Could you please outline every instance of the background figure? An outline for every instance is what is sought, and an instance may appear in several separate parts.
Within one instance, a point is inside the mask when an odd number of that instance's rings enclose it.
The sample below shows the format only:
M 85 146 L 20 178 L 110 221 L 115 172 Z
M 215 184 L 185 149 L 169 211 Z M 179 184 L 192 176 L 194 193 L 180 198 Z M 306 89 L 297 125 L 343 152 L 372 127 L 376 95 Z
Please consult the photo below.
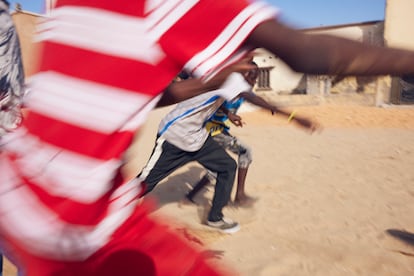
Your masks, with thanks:
M 246 206 L 253 203 L 254 199 L 248 196 L 245 191 L 245 182 L 249 166 L 252 161 L 252 154 L 251 149 L 236 137 L 230 134 L 229 129 L 230 131 L 229 120 L 238 126 L 242 126 L 240 121 L 233 121 L 231 115 L 236 114 L 238 110 L 244 101 L 243 97 L 239 96 L 229 101 L 225 101 L 222 106 L 205 124 L 205 126 L 215 141 L 226 150 L 238 155 L 238 161 L 236 194 L 234 201 L 237 204 Z M 209 183 L 216 179 L 216 175 L 209 170 L 186 196 L 187 199 L 193 202 L 196 194 L 205 186 Z M 258 75 L 258 65 L 252 61 L 251 63 L 255 68 L 246 73 L 244 77 L 251 87 L 250 93 L 253 93 L 252 90 L 256 82 Z
M 211 138 L 205 126 L 206 120 L 212 116 L 222 104 L 226 98 L 231 99 L 238 95 L 240 91 L 249 90 L 249 85 L 240 74 L 234 74 L 216 91 L 211 91 L 179 103 L 174 109 L 164 116 L 159 125 L 156 142 L 150 158 L 138 176 L 146 186 L 145 194 L 152 191 L 159 182 L 177 169 L 192 161 L 196 161 L 203 166 L 217 175 L 217 179 L 212 204 L 206 221 L 207 225 L 226 233 L 235 233 L 240 229 L 239 224 L 224 216 L 222 211 L 229 201 L 237 166 L 235 162 L 219 144 Z M 193 80 L 176 81 L 174 85 L 181 86 Z
M 20 110 L 24 93 L 24 76 L 19 39 L 15 29 L 14 24 L 10 15 L 8 2 L 4 0 L 0 0 L 0 82 L 0 137 L 6 133 L 16 128 L 21 122 L 22 118 Z
M 237 186 L 234 203 L 241 206 L 249 206 L 256 200 L 245 193 L 245 182 L 249 166 L 252 161 L 252 152 L 250 148 L 230 133 L 229 121 L 235 125 L 241 127 L 242 122 L 236 114 L 238 110 L 245 101 L 262 108 L 269 110 L 272 114 L 283 115 L 307 130 L 311 133 L 320 128 L 319 124 L 309 119 L 298 116 L 291 112 L 281 109 L 257 95 L 252 90 L 256 82 L 258 75 L 258 65 L 252 61 L 253 69 L 244 74 L 244 78 L 250 86 L 250 91 L 241 92 L 235 99 L 225 101 L 219 110 L 206 122 L 205 126 L 215 141 L 225 149 L 233 153 L 238 155 L 238 169 Z M 215 174 L 209 171 L 194 187 L 185 197 L 193 202 L 196 194 L 206 185 L 214 179 Z
M 24 92 L 24 74 L 21 56 L 20 43 L 16 32 L 15 27 L 9 12 L 9 3 L 4 0 L 0 0 L 0 140 L 2 136 L 8 132 L 13 130 L 20 124 L 22 117 L 20 109 Z M 0 276 L 3 274 L 3 255 L 0 255 Z M 1 140 L 0 142 L 0 153 L 1 151 Z

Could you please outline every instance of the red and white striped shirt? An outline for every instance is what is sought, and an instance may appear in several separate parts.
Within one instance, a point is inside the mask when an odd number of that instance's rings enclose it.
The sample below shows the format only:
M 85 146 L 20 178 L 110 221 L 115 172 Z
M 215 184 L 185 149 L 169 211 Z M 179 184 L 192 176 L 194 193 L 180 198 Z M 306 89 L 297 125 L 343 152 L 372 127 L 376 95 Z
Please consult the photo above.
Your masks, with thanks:
M 252 2 L 244 0 L 221 1 L 213 0 L 163 0 L 131 1 L 96 0 L 83 1 L 64 0 L 58 2 L 47 20 L 39 25 L 39 38 L 44 41 L 44 52 L 39 72 L 30 80 L 31 92 L 28 99 L 30 113 L 23 127 L 8 137 L 0 158 L 0 232 L 35 255 L 50 257 L 59 260 L 79 260 L 91 255 L 108 242 L 111 235 L 133 212 L 141 188 L 138 183 L 126 182 L 119 173 L 124 154 L 136 132 L 145 121 L 147 114 L 155 105 L 161 92 L 183 67 L 199 77 L 208 77 L 227 64 L 240 57 L 245 52 L 240 46 L 252 30 L 261 22 L 275 16 L 276 10 L 261 2 Z

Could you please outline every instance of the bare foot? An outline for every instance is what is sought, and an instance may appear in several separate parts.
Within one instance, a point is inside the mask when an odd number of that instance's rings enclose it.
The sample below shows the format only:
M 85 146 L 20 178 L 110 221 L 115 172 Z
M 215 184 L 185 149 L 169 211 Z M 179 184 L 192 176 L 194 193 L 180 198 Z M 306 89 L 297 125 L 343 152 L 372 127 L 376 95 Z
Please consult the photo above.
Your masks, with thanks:
M 259 198 L 253 197 L 249 197 L 251 196 L 243 195 L 245 196 L 240 196 L 236 197 L 234 201 L 234 205 L 240 207 L 246 207 L 248 208 L 253 206 L 254 204 L 258 199 Z

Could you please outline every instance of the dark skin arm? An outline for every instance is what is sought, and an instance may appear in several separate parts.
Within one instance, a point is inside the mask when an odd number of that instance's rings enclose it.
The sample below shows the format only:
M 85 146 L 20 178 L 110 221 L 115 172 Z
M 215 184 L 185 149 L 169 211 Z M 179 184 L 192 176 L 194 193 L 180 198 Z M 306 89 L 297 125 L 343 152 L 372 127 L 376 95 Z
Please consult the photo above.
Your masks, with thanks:
M 364 76 L 381 75 L 393 75 L 397 76 L 408 75 L 414 75 L 414 52 L 412 51 L 375 46 L 362 43 L 343 38 L 320 34 L 310 34 L 287 27 L 276 20 L 269 20 L 260 24 L 247 39 L 245 43 L 256 48 L 265 48 L 279 57 L 289 65 L 295 71 L 311 74 L 339 75 L 343 76 L 358 75 Z M 190 83 L 185 84 L 177 83 L 170 85 L 157 106 L 173 104 L 204 92 L 216 89 L 222 84 L 230 72 L 240 72 L 249 71 L 247 63 L 242 63 L 237 66 L 244 66 L 244 69 L 228 67 L 207 83 L 200 80 L 194 80 Z
M 367 76 L 380 75 L 409 76 L 414 74 L 414 52 L 412 51 L 370 45 L 338 37 L 320 34 L 309 34 L 291 28 L 280 23 L 276 20 L 269 20 L 260 24 L 251 34 L 245 43 L 256 48 L 265 48 L 279 57 L 289 65 L 295 71 L 311 74 L 318 74 L 348 76 L 353 75 Z M 189 84 L 173 84 L 168 87 L 158 105 L 163 106 L 172 104 L 211 90 L 217 89 L 224 81 L 230 72 L 242 72 L 252 69 L 247 63 L 237 64 L 244 69 L 228 67 L 207 83 L 200 80 L 195 80 Z
M 244 98 L 247 101 L 255 105 L 271 111 L 272 115 L 276 114 L 276 113 L 288 118 L 291 116 L 292 112 L 282 109 L 273 104 L 269 103 L 261 97 L 249 92 L 242 92 L 239 96 Z M 311 133 L 315 131 L 320 130 L 320 126 L 318 123 L 307 118 L 295 115 L 291 120 L 291 121 L 296 123 L 301 127 L 302 127 L 306 129 Z
M 272 115 L 276 114 L 276 113 L 281 115 L 287 118 L 287 119 L 291 117 L 292 112 L 280 108 L 273 104 L 269 103 L 261 97 L 249 92 L 243 92 L 238 95 L 243 98 L 247 101 L 255 105 L 268 110 L 271 111 Z M 294 115 L 291 119 L 291 121 L 297 123 L 301 127 L 305 128 L 307 130 L 311 133 L 321 129 L 320 125 L 316 122 L 304 117 Z M 218 109 L 226 114 L 228 118 L 235 126 L 242 127 L 243 125 L 242 118 L 239 116 L 231 112 L 223 105 Z
M 327 35 L 317 34 L 310 34 L 290 28 L 274 20 L 270 20 L 262 23 L 255 29 L 246 41 L 247 44 L 258 48 L 265 48 L 279 57 L 289 65 L 295 71 L 311 74 L 319 74 L 349 76 L 350 75 L 362 75 L 366 76 L 375 75 L 393 75 L 398 76 L 406 74 L 414 75 L 414 52 L 405 50 L 396 49 L 374 46 L 342 38 Z
M 242 127 L 243 126 L 243 122 L 241 117 L 239 115 L 229 112 L 227 115 L 229 120 L 236 126 L 238 127 Z
M 220 110 L 227 115 L 228 119 L 236 126 L 238 127 L 242 127 L 243 125 L 242 118 L 238 115 L 231 112 L 223 105 L 221 105 L 219 109 Z
M 199 79 L 190 79 L 171 83 L 166 89 L 156 107 L 161 107 L 177 103 L 184 100 L 192 97 L 202 93 L 217 89 L 220 85 L 220 81 L 214 82 L 215 81 L 206 83 Z
M 208 81 L 206 81 L 196 78 L 176 82 L 172 82 L 165 90 L 162 97 L 158 103 L 156 107 L 161 107 L 177 103 L 187 99 L 209 91 L 215 90 L 219 88 L 224 82 L 229 75 L 234 72 L 244 73 L 255 68 L 250 62 L 253 58 L 253 54 L 249 54 L 239 61 L 225 68 Z

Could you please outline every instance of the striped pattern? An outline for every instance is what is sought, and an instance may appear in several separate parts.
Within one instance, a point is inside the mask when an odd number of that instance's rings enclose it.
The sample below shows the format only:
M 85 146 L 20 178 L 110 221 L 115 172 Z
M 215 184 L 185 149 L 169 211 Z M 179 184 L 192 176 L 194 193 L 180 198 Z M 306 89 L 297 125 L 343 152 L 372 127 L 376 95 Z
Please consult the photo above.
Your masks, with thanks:
M 274 16 L 276 12 L 273 8 L 271 8 L 263 2 L 256 2 L 251 5 L 238 14 L 216 39 L 207 48 L 196 55 L 184 66 L 194 75 L 199 76 L 204 76 L 209 74 L 215 69 L 216 71 L 227 65 L 226 61 L 228 57 L 225 53 L 230 52 L 234 52 L 238 47 L 246 38 L 246 33 L 248 33 L 262 21 Z M 246 49 L 238 49 L 238 54 L 245 53 Z
M 209 77 L 225 64 L 239 58 L 242 53 L 236 50 L 258 23 L 274 15 L 275 11 L 260 3 L 251 3 L 241 0 L 227 1 L 205 0 L 132 1 L 92 0 L 85 1 L 63 0 L 58 2 L 48 18 L 38 26 L 39 40 L 43 41 L 45 54 L 40 65 L 40 72 L 30 80 L 31 92 L 27 101 L 31 111 L 22 128 L 4 139 L 4 150 L 0 156 L 0 227 L 1 235 L 21 245 L 32 254 L 59 260 L 83 260 L 104 246 L 113 234 L 130 216 L 136 206 L 141 187 L 136 181 L 126 182 L 120 175 L 120 168 L 123 163 L 123 155 L 148 114 L 160 97 L 160 93 L 184 66 L 198 76 Z
M 32 90 L 39 91 L 30 96 L 30 106 L 33 111 L 42 115 L 58 119 L 76 125 L 99 132 L 110 134 L 123 126 L 136 111 L 137 106 L 145 106 L 152 98 L 148 95 L 140 94 L 110 86 L 75 78 L 54 72 L 44 72 L 37 75 L 33 80 Z M 87 95 L 78 92 L 80 91 L 88 91 Z

